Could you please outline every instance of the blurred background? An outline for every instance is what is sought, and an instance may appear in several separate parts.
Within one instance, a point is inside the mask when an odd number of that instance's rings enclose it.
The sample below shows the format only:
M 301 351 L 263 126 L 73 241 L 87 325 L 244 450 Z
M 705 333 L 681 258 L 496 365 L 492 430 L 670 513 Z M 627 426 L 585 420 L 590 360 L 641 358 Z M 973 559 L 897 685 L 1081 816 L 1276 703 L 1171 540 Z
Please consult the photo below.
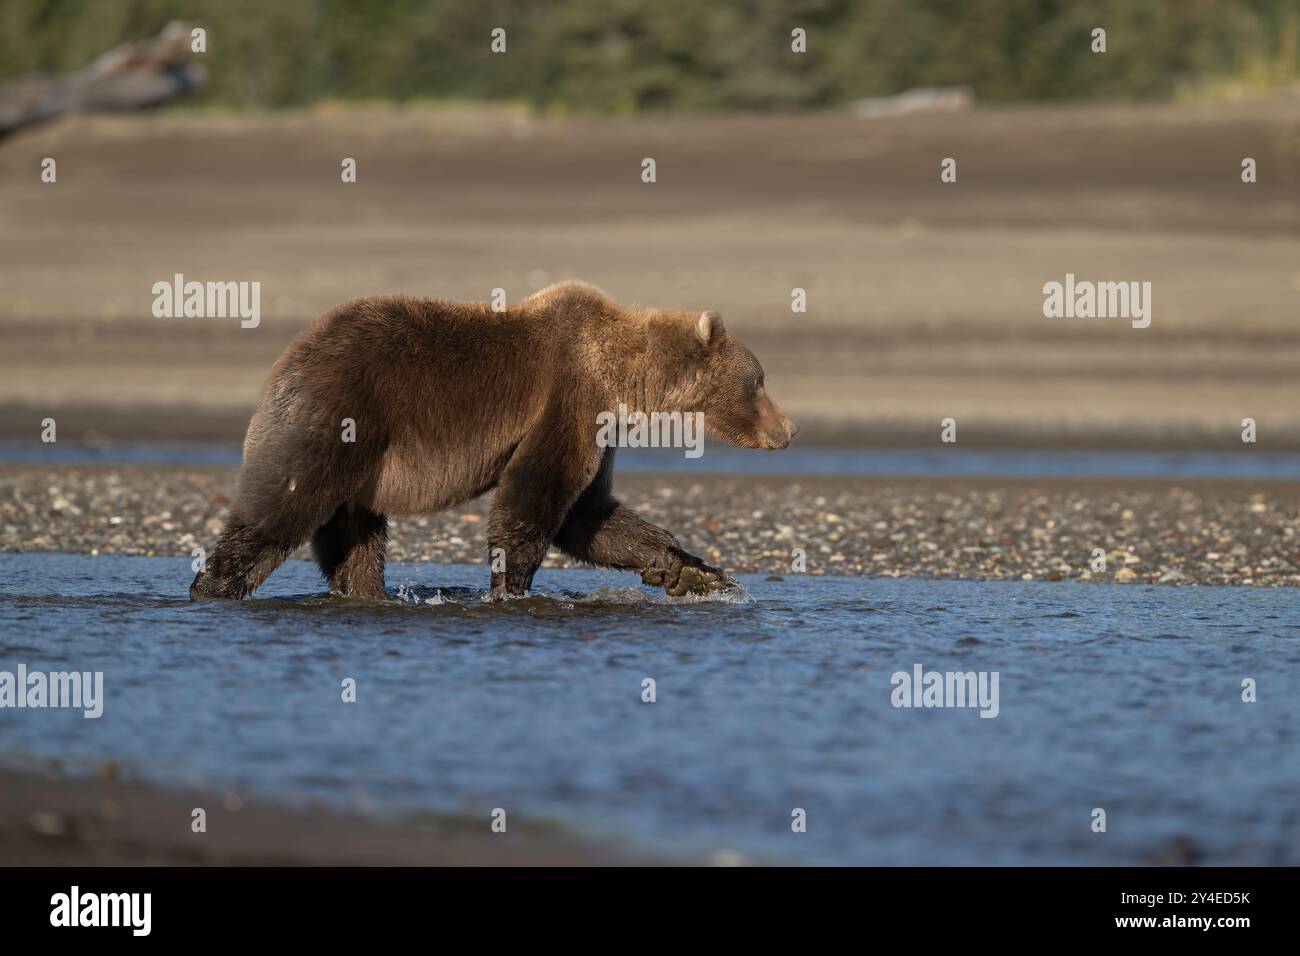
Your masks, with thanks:
M 864 446 L 936 444 L 942 418 L 956 418 L 963 446 L 1239 449 L 1242 417 L 1257 419 L 1261 449 L 1300 449 L 1300 5 L 1293 0 L 984 0 L 843 0 L 706 4 L 672 0 L 382 3 L 0 0 L 0 107 L 176 20 L 208 31 L 201 86 L 161 111 L 75 112 L 0 139 L 0 438 L 29 439 L 55 414 L 62 439 L 240 439 L 265 372 L 291 336 L 326 307 L 380 291 L 485 301 L 500 286 L 512 302 L 559 278 L 585 278 L 624 302 L 720 311 L 766 364 L 771 391 L 804 428 L 801 443 Z M 1121 319 L 1044 319 L 1042 286 L 1070 273 L 1082 280 L 1152 282 L 1153 323 L 1140 331 Z M 250 330 L 229 319 L 154 319 L 152 285 L 178 273 L 190 280 L 262 282 L 262 324 Z M 40 181 L 43 158 L 57 159 L 58 183 Z M 939 181 L 944 158 L 957 160 L 957 183 Z M 1258 182 L 1242 183 L 1243 158 L 1257 161 Z M 791 312 L 792 289 L 806 289 L 807 312 Z M 643 158 L 656 159 L 657 182 L 641 182 Z M 357 160 L 357 182 L 341 182 L 343 159 Z M 491 31 L 506 30 L 506 52 L 493 53 Z M 806 30 L 806 53 L 790 49 L 794 29 Z M 1096 27 L 1106 29 L 1106 52 L 1091 51 Z
M 306 106 L 325 98 L 359 101 L 513 101 L 555 113 L 579 110 L 625 115 L 647 110 L 763 110 L 823 107 L 918 87 L 969 84 L 982 101 L 1160 99 L 1188 91 L 1268 90 L 1296 80 L 1300 13 L 1294 0 L 982 0 L 755 0 L 710 4 L 679 0 L 392 0 L 370 4 L 337 0 L 106 0 L 6 0 L 1 7 L 0 76 L 80 69 L 112 45 L 153 35 L 169 20 L 194 21 L 212 34 L 211 82 L 200 101 L 236 109 Z M 508 30 L 508 56 L 488 57 L 487 33 L 495 26 Z M 797 26 L 808 32 L 808 56 L 790 56 L 789 33 Z M 1108 31 L 1107 57 L 1092 55 L 1089 32 L 1100 25 Z

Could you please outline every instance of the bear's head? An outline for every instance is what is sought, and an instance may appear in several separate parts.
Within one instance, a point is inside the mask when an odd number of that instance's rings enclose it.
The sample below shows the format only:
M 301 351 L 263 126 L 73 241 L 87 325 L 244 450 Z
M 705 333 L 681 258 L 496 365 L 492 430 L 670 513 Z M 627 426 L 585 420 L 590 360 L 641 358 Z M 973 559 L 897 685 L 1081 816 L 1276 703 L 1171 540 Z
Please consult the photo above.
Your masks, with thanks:
M 720 314 L 713 311 L 695 313 L 649 308 L 621 308 L 597 287 L 574 280 L 554 284 L 525 299 L 525 308 L 549 316 L 563 316 L 566 324 L 590 330 L 590 339 L 581 339 L 589 367 L 604 367 L 612 395 L 632 409 L 645 412 L 703 412 L 703 424 L 707 432 L 743 447 L 777 450 L 786 448 L 798 430 L 766 392 L 763 368 L 752 352 L 725 328 Z
M 689 382 L 684 383 L 684 397 L 688 410 L 704 412 L 704 428 L 710 433 L 742 447 L 775 450 L 786 448 L 798 430 L 767 393 L 763 368 L 753 353 L 724 327 L 721 316 L 716 311 L 706 311 L 687 321 Z

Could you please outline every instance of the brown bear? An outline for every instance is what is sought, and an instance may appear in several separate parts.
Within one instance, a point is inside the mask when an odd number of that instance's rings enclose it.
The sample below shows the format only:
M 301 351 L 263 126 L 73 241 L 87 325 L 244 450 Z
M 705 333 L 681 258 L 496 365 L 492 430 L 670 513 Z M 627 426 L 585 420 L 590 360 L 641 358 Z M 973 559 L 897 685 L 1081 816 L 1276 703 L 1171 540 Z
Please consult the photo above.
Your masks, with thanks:
M 622 405 L 639 411 L 703 412 L 704 429 L 743 447 L 785 449 L 796 430 L 766 392 L 761 364 L 715 314 L 620 307 L 592 285 L 563 281 L 499 313 L 486 306 L 389 295 L 354 300 L 325 313 L 291 342 L 270 373 L 247 433 L 236 498 L 224 531 L 190 588 L 191 598 L 241 598 L 253 592 L 294 550 L 310 539 L 314 555 L 334 594 L 383 598 L 387 515 L 436 512 L 496 489 L 487 529 L 493 598 L 526 593 L 551 544 L 591 565 L 641 572 L 644 581 L 677 595 L 736 586 L 727 575 L 680 548 L 673 536 L 622 506 L 610 493 L 615 450 L 597 441 L 597 417 Z

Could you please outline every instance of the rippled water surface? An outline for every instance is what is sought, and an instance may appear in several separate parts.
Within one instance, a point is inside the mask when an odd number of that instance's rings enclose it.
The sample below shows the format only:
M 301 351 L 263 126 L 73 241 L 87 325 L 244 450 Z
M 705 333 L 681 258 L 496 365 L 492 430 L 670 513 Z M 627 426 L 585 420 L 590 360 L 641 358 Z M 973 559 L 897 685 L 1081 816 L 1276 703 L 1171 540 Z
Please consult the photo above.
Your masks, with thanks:
M 790 577 L 782 582 L 747 576 L 747 601 L 669 601 L 634 585 L 632 575 L 544 570 L 535 597 L 502 605 L 482 603 L 485 569 L 436 565 L 390 566 L 388 584 L 404 593 L 383 604 L 323 598 L 313 566 L 291 562 L 251 602 L 191 604 L 182 598 L 191 573 L 181 559 L 0 554 L 0 669 L 103 670 L 106 705 L 98 721 L 68 711 L 0 710 L 0 761 L 13 765 L 56 758 L 75 768 L 111 758 L 148 781 L 235 789 L 288 803 L 313 799 L 375 815 L 492 811 L 558 822 L 581 838 L 691 860 L 726 849 L 760 860 L 812 863 L 1300 863 L 1300 596 L 1289 590 Z M 999 716 L 985 720 L 972 709 L 895 709 L 890 676 L 920 663 L 926 670 L 999 672 Z M 342 704 L 339 684 L 349 676 L 357 681 L 358 703 Z M 791 833 L 791 810 L 807 810 L 807 833 Z M 1241 681 L 1258 683 L 1258 703 L 1241 702 Z M 1106 809 L 1107 833 L 1091 832 L 1092 810 Z M 655 679 L 657 702 L 642 703 L 642 681 Z

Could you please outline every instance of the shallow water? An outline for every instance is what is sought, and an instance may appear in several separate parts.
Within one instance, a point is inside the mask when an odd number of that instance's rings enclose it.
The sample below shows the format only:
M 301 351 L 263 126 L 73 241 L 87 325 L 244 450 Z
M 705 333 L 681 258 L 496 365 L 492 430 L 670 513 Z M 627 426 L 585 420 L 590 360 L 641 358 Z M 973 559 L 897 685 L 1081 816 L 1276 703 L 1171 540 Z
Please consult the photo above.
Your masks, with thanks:
M 972 477 L 1113 477 L 1252 479 L 1294 479 L 1300 476 L 1300 454 L 1260 452 L 1247 445 L 1232 452 L 1166 452 L 966 449 L 953 446 L 925 448 L 839 448 L 796 445 L 779 453 L 764 453 L 707 441 L 702 456 L 688 460 L 681 449 L 622 449 L 618 457 L 619 472 L 775 475 Z M 0 441 L 0 463 L 214 466 L 238 467 L 243 458 L 238 444 L 167 443 L 139 442 L 95 444 Z
M 387 581 L 406 598 L 371 604 L 323 598 L 313 566 L 294 561 L 275 575 L 254 602 L 190 604 L 183 597 L 191 572 L 182 559 L 0 554 L 0 669 L 103 670 L 106 705 L 97 721 L 67 710 L 0 710 L 0 762 L 18 766 L 55 757 L 76 768 L 111 758 L 143 780 L 224 788 L 293 803 L 312 799 L 377 815 L 451 811 L 556 821 L 581 838 L 689 861 L 726 849 L 754 859 L 803 863 L 1122 864 L 1163 861 L 1176 844 L 1203 863 L 1300 864 L 1300 748 L 1300 594 L 1291 589 L 1179 588 L 1073 584 L 747 576 L 745 602 L 669 600 L 633 586 L 633 576 L 589 571 L 543 571 L 536 597 L 495 606 L 481 603 L 485 569 L 439 565 L 391 566 Z M 998 671 L 999 715 L 985 720 L 973 709 L 895 709 L 890 676 L 920 663 L 928 670 Z M 1240 701 L 1242 678 L 1258 681 L 1258 704 Z M 358 703 L 341 703 L 340 682 L 356 678 Z M 794 807 L 807 810 L 807 833 L 790 832 Z M 1090 832 L 1095 807 L 1107 811 L 1107 833 Z M 656 680 L 656 703 L 640 700 L 645 677 Z

